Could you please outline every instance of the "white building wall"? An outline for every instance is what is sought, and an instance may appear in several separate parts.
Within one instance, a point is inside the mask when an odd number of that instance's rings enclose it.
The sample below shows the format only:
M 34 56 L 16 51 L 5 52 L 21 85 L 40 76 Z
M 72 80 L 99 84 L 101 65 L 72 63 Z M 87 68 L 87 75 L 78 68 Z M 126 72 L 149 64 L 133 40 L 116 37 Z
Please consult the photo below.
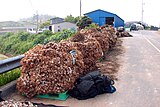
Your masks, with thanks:
M 53 33 L 58 32 L 58 30 L 59 28 L 61 32 L 63 29 L 68 29 L 69 30 L 74 28 L 76 30 L 77 27 L 76 24 L 68 22 L 65 22 L 61 23 L 52 25 L 52 31 Z M 58 26 L 59 26 L 59 27 L 58 28 Z

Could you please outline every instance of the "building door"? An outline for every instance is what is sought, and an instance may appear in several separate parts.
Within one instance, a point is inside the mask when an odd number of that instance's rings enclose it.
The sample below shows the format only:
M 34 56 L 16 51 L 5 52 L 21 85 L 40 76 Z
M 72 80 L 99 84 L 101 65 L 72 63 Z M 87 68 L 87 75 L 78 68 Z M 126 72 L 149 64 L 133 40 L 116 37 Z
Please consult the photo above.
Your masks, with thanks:
M 105 22 L 105 24 L 114 26 L 114 17 L 106 17 Z
M 49 30 L 52 31 L 52 26 L 49 26 Z

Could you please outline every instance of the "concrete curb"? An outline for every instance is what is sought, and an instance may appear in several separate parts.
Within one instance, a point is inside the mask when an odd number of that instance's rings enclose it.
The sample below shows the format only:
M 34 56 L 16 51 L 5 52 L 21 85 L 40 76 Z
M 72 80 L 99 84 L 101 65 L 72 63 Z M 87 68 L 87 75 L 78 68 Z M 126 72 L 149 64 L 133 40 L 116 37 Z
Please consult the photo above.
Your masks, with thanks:
M 1 94 L 0 92 L 0 97 L 3 98 L 16 91 L 16 80 L 13 81 L 9 83 L 4 86 L 3 85 L 0 89 Z

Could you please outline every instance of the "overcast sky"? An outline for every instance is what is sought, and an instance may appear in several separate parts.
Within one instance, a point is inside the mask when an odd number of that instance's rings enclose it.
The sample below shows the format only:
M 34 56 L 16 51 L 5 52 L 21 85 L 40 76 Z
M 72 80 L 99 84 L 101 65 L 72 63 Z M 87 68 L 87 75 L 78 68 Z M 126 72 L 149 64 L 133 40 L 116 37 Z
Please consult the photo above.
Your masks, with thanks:
M 1 1 L 0 6 L 0 21 L 8 21 L 13 20 L 11 21 L 16 21 L 21 18 L 24 18 L 32 16 L 36 13 L 36 10 L 38 10 L 38 13 L 41 14 L 47 14 L 64 18 L 67 15 L 71 14 L 74 16 L 78 16 L 79 14 L 79 1 L 81 0 L 0 0 Z M 141 20 L 141 16 L 142 0 L 82 0 L 82 14 L 98 9 L 100 9 L 114 13 L 118 15 L 123 19 L 126 21 L 139 21 Z M 144 22 L 146 22 L 146 23 L 158 26 L 160 25 L 160 11 L 159 13 L 160 7 L 160 0 L 144 0 L 145 3 L 144 8 Z

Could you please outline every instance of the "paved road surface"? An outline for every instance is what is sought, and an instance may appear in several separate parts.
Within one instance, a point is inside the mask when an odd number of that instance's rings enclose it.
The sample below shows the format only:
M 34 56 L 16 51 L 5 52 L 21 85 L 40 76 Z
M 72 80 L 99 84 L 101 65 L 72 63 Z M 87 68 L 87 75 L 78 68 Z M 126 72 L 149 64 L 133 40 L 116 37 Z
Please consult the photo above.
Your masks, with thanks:
M 131 33 L 134 37 L 132 38 L 125 38 L 124 41 L 123 46 L 125 46 L 126 52 L 122 55 L 120 59 L 123 61 L 123 65 L 120 70 L 119 73 L 119 79 L 120 79 L 117 83 L 117 87 L 118 91 L 117 92 L 112 99 L 113 101 L 114 99 L 112 106 L 109 107 L 160 107 L 160 56 L 160 35 L 159 35 L 155 32 L 143 31 L 140 31 Z
M 156 32 L 144 31 L 138 31 L 130 33 L 135 37 L 131 38 L 123 38 L 123 45 L 125 49 L 125 53 L 120 55 L 119 58 L 121 65 L 120 69 L 118 73 L 118 80 L 115 85 L 118 91 L 113 94 L 106 94 L 100 95 L 95 98 L 87 100 L 79 101 L 75 99 L 71 98 L 70 98 L 66 101 L 65 101 L 43 100 L 43 103 L 51 103 L 57 105 L 65 105 L 73 107 L 160 107 L 160 35 L 156 34 Z M 42 102 L 42 100 L 36 99 L 32 99 L 32 101 L 41 102 Z M 14 98 L 18 99 L 21 97 L 16 96 Z

